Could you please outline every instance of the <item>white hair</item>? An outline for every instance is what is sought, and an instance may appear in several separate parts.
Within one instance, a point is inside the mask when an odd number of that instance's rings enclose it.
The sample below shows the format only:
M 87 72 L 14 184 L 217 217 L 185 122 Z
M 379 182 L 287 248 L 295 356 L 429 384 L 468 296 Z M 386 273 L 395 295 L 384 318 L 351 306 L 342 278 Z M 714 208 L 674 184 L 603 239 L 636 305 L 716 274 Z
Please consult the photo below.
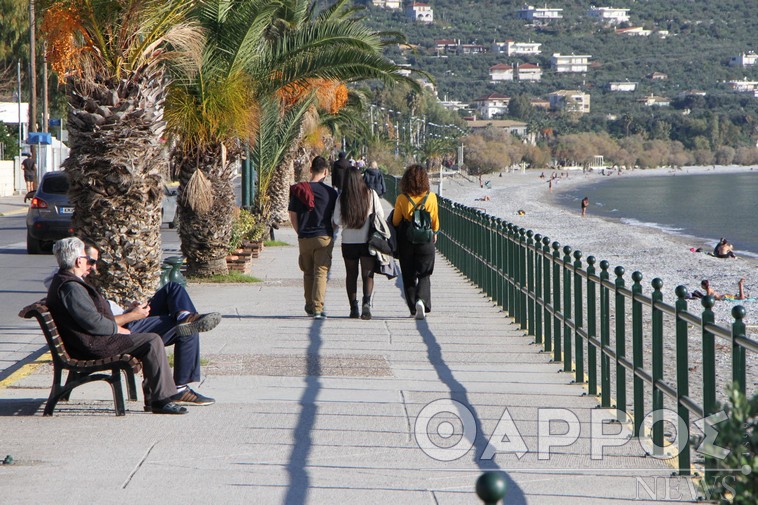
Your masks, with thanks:
M 68 237 L 57 241 L 56 241 L 53 247 L 53 252 L 60 268 L 64 270 L 69 270 L 73 269 L 77 258 L 85 254 L 85 245 L 83 241 L 76 237 Z

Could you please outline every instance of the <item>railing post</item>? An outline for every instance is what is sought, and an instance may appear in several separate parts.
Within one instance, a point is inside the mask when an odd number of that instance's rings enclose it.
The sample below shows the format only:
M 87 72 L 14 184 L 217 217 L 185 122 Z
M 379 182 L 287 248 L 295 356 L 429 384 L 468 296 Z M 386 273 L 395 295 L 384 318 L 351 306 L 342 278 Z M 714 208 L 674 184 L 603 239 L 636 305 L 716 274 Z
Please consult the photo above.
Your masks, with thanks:
M 652 312 L 651 316 L 652 330 L 652 399 L 653 417 L 652 434 L 654 451 L 654 455 L 661 455 L 662 453 L 664 435 L 663 426 L 663 418 L 664 397 L 663 393 L 658 386 L 658 382 L 663 381 L 663 313 L 659 306 L 662 302 L 663 298 L 662 290 L 663 282 L 659 277 L 652 280 L 652 285 L 654 290 L 651 296 L 652 300 Z
M 552 256 L 553 268 L 553 308 L 554 312 L 553 317 L 554 336 L 553 343 L 554 343 L 553 356 L 554 361 L 560 362 L 562 357 L 561 348 L 561 322 L 560 318 L 561 314 L 561 283 L 560 278 L 561 266 L 560 251 L 559 253 L 560 246 L 559 242 L 555 241 L 552 244 L 553 252 Z
M 643 277 L 642 272 L 636 271 L 632 275 L 633 282 L 632 291 L 633 295 L 632 304 L 632 317 L 633 325 L 632 329 L 633 349 L 633 363 L 635 372 L 639 369 L 643 369 L 643 339 L 642 302 L 637 298 L 642 296 L 642 287 L 640 283 Z M 633 436 L 640 437 L 642 426 L 642 421 L 644 417 L 644 381 L 634 373 L 633 375 L 634 419 L 634 431 Z
M 707 330 L 707 326 L 714 323 L 715 318 L 712 309 L 715 303 L 714 297 L 710 295 L 704 297 L 701 302 L 704 309 L 701 316 L 702 348 L 703 359 L 702 363 L 703 371 L 703 409 L 705 418 L 716 412 L 716 380 L 715 357 L 715 343 L 714 334 Z M 706 484 L 713 482 L 713 470 L 716 464 L 716 459 L 712 457 L 706 456 L 704 464 Z
M 746 334 L 746 327 L 743 321 L 746 314 L 745 307 L 738 305 L 732 308 L 731 314 L 735 320 L 732 326 L 732 331 L 731 335 L 732 341 L 732 361 L 733 381 L 737 386 L 740 392 L 744 395 L 746 392 L 746 363 L 745 348 L 739 345 L 735 340 L 738 336 L 744 338 Z
M 625 352 L 626 344 L 625 337 L 626 333 L 625 308 L 625 301 L 623 296 L 619 290 L 625 286 L 623 276 L 626 270 L 621 266 L 617 266 L 614 271 L 617 277 L 615 283 L 615 313 L 616 329 L 615 333 L 616 363 L 616 395 L 617 399 L 616 406 L 617 410 L 624 413 L 627 411 L 626 404 L 626 369 L 620 364 L 619 360 L 625 357 Z M 623 421 L 621 414 L 619 414 L 620 418 L 619 421 Z
M 542 314 L 543 308 L 541 300 L 543 300 L 542 270 L 541 251 L 541 247 L 542 235 L 538 233 L 534 235 L 534 244 L 535 250 L 534 259 L 535 277 L 533 286 L 535 301 L 535 305 L 530 308 L 534 311 L 535 327 L 535 343 L 540 344 L 543 340 L 543 335 Z
M 516 250 L 514 236 L 515 225 L 510 222 L 507 226 L 507 249 L 509 254 L 508 263 L 508 283 L 507 287 L 508 299 L 508 311 L 510 316 L 517 322 L 516 304 L 516 300 L 514 284 L 515 278 L 515 258 Z
M 522 226 L 519 230 L 519 253 L 518 257 L 519 265 L 519 273 L 518 294 L 520 306 L 520 326 L 522 330 L 527 330 L 528 326 L 527 313 L 527 302 L 528 298 L 525 288 L 527 287 L 526 266 L 526 257 L 527 253 L 526 240 L 526 230 Z
M 563 247 L 564 255 L 561 266 L 563 273 L 563 362 L 564 366 L 563 368 L 565 372 L 571 372 L 572 368 L 572 338 L 571 329 L 569 325 L 571 319 L 572 311 L 571 307 L 572 303 L 572 286 L 570 266 L 571 266 L 571 256 L 572 248 L 567 245 Z
M 681 315 L 687 311 L 687 302 L 685 298 L 688 292 L 685 286 L 679 285 L 675 290 L 677 300 L 675 304 L 676 312 L 676 348 L 677 392 L 677 414 L 688 430 L 690 426 L 689 411 L 681 402 L 682 398 L 689 396 L 688 363 L 688 323 Z M 686 434 L 677 432 L 679 454 L 678 458 L 679 474 L 684 475 L 690 475 L 690 461 L 689 438 Z
M 527 302 L 528 306 L 527 310 L 528 318 L 528 334 L 535 335 L 536 331 L 535 322 L 535 300 L 536 292 L 534 282 L 534 261 L 535 257 L 534 248 L 534 232 L 528 229 L 526 233 L 527 239 L 526 252 L 527 256 L 526 267 L 526 274 Z
M 513 225 L 511 229 L 512 249 L 513 254 L 512 261 L 512 270 L 513 274 L 512 279 L 512 287 L 511 292 L 513 299 L 513 306 L 514 310 L 513 315 L 515 321 L 520 326 L 523 322 L 521 318 L 521 299 L 519 287 L 520 287 L 520 265 L 521 247 L 519 235 L 519 226 Z
M 498 267 L 498 277 L 497 282 L 498 302 L 499 306 L 503 308 L 503 312 L 507 312 L 506 279 L 506 271 L 507 251 L 505 245 L 506 243 L 504 239 L 504 224 L 501 218 L 497 218 L 497 232 L 495 238 L 497 245 L 498 257 L 497 261 Z
M 575 260 L 574 265 L 574 305 L 575 317 L 574 319 L 576 328 L 575 335 L 575 380 L 578 384 L 584 382 L 584 362 L 583 339 L 579 332 L 583 327 L 583 306 L 581 269 L 582 265 L 581 261 L 582 255 L 581 251 L 576 250 L 573 254 Z
M 597 395 L 597 365 L 596 361 L 597 357 L 595 345 L 589 341 L 589 338 L 593 338 L 597 337 L 596 324 L 597 320 L 596 307 L 596 282 L 592 279 L 596 274 L 595 264 L 597 259 L 593 256 L 588 256 L 587 261 L 588 265 L 587 270 L 587 326 L 588 342 L 587 351 L 588 383 L 588 393 L 591 395 Z
M 610 391 L 611 386 L 610 375 L 610 358 L 604 351 L 610 347 L 610 294 L 609 289 L 604 283 L 609 281 L 609 262 L 605 260 L 600 261 L 601 272 L 600 276 L 601 280 L 600 295 L 601 317 L 601 404 L 603 408 L 610 408 L 610 400 L 611 396 Z
M 551 259 L 550 252 L 550 238 L 546 236 L 542 239 L 543 247 L 543 272 L 544 290 L 543 294 L 544 332 L 544 350 L 549 353 L 552 349 L 552 329 L 550 311 L 551 283 L 550 263 Z

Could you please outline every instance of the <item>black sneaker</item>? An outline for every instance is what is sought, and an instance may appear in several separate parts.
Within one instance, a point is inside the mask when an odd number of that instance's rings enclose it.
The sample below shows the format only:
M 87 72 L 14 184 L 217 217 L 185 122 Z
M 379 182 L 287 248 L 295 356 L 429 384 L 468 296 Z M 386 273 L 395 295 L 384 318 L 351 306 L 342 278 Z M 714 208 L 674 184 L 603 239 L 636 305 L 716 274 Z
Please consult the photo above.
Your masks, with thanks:
M 191 388 L 187 387 L 184 391 L 178 393 L 171 397 L 171 401 L 177 404 L 205 406 L 215 404 L 215 399 L 207 397 L 195 392 Z
M 315 314 L 315 312 L 313 308 L 308 306 L 309 305 L 305 305 L 304 308 L 305 311 L 308 316 L 313 317 Z
M 322 311 L 323 312 L 316 312 L 313 317 L 314 319 L 319 320 L 327 319 L 327 317 L 326 313 Z
M 360 314 L 357 300 L 351 301 L 350 308 L 349 318 L 359 318 Z
M 209 331 L 215 328 L 221 321 L 221 314 L 217 312 L 211 312 L 213 313 L 204 314 L 192 313 L 178 323 L 176 327 L 176 334 L 182 336 L 187 336 L 196 333 Z
M 361 319 L 364 320 L 370 320 L 372 317 L 369 303 L 364 303 L 362 306 L 362 310 Z
M 154 414 L 159 414 L 178 415 L 185 414 L 189 411 L 186 408 L 179 405 L 173 401 L 168 402 L 161 405 L 155 404 L 151 406 L 151 412 Z

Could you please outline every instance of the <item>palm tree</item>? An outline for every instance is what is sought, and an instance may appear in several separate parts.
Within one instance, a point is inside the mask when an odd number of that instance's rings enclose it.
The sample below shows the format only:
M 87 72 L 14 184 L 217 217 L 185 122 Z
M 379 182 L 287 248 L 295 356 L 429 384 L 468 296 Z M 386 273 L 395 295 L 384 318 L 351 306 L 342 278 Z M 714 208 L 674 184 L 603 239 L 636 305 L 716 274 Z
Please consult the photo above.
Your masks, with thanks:
M 259 179 L 277 188 L 273 195 L 288 191 L 284 184 L 291 171 L 294 149 L 291 133 L 297 131 L 295 138 L 304 138 L 300 121 L 306 117 L 307 106 L 322 87 L 335 92 L 341 83 L 364 78 L 381 79 L 387 82 L 399 79 L 398 68 L 379 53 L 384 40 L 350 16 L 354 11 L 346 6 L 348 0 L 338 0 L 334 5 L 316 13 L 316 3 L 305 0 L 208 0 L 199 5 L 193 14 L 207 33 L 207 46 L 195 70 L 176 78 L 169 97 L 166 115 L 170 130 L 178 141 L 174 156 L 180 175 L 179 206 L 179 231 L 190 274 L 207 275 L 227 272 L 225 257 L 231 232 L 234 197 L 231 184 L 234 164 L 240 152 L 239 139 L 252 141 L 254 157 L 262 164 Z M 293 118 L 297 123 L 273 129 L 265 127 L 270 118 Z M 267 213 L 274 198 L 256 204 L 261 211 Z M 264 200 L 271 198 L 270 191 L 263 195 Z M 287 141 L 276 147 L 271 143 Z
M 161 138 L 164 130 L 163 107 L 166 91 L 165 62 L 197 50 L 198 30 L 184 20 L 193 2 L 189 0 L 58 0 L 45 13 L 43 29 L 47 37 L 48 59 L 61 81 L 65 81 L 69 104 L 68 125 L 71 153 L 64 165 L 70 179 L 70 195 L 74 208 L 73 223 L 81 237 L 95 243 L 100 249 L 100 269 L 92 279 L 109 298 L 122 302 L 144 298 L 155 290 L 159 277 L 162 251 L 160 233 L 160 206 L 163 193 L 162 180 L 167 167 L 164 145 Z

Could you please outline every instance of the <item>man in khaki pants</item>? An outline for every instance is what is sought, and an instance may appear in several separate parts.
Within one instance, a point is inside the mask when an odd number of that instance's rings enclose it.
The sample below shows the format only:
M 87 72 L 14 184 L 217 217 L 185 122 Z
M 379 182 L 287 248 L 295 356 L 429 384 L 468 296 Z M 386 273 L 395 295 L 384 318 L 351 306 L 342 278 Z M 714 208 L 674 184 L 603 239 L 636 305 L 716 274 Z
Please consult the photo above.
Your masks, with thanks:
M 324 180 L 328 175 L 328 162 L 321 155 L 312 160 L 310 181 L 296 184 L 290 187 L 289 215 L 293 228 L 298 232 L 299 254 L 299 267 L 303 271 L 304 283 L 305 312 L 316 319 L 325 319 L 324 304 L 328 272 L 331 267 L 334 231 L 332 223 L 332 218 L 338 193 L 331 187 L 325 184 Z

